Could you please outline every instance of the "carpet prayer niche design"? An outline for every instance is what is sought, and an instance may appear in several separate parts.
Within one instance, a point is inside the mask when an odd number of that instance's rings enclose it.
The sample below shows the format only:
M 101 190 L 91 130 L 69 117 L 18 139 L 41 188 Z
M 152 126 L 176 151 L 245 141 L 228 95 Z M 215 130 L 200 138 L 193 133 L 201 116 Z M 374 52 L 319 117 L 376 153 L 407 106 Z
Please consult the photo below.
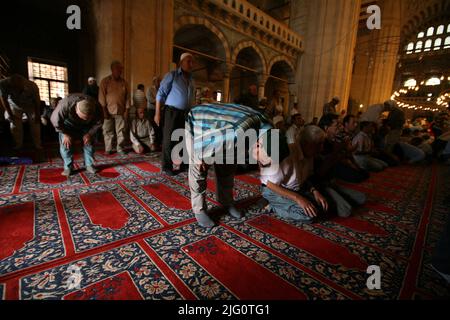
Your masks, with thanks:
M 256 174 L 236 175 L 234 195 L 247 216 L 238 221 L 222 215 L 215 199 L 215 180 L 212 172 L 208 180 L 208 205 L 221 220 L 220 225 L 209 232 L 198 227 L 191 211 L 187 173 L 171 178 L 160 173 L 159 154 L 139 156 L 132 153 L 127 156 L 100 154 L 96 153 L 99 175 L 86 174 L 81 157 L 76 157 L 77 174 L 69 178 L 61 177 L 62 161 L 51 155 L 47 164 L 0 167 L 0 299 L 273 299 L 419 299 L 450 298 L 450 289 L 432 269 L 430 262 L 434 247 L 448 217 L 450 186 L 450 168 L 437 165 L 426 167 L 397 167 L 373 175 L 364 184 L 345 186 L 366 192 L 369 202 L 356 210 L 350 218 L 344 219 L 332 216 L 316 224 L 304 225 L 282 219 L 259 208 L 259 182 Z M 366 285 L 369 265 L 379 265 L 382 272 L 382 290 L 369 290 Z M 73 286 L 73 276 L 78 277 L 79 286 Z

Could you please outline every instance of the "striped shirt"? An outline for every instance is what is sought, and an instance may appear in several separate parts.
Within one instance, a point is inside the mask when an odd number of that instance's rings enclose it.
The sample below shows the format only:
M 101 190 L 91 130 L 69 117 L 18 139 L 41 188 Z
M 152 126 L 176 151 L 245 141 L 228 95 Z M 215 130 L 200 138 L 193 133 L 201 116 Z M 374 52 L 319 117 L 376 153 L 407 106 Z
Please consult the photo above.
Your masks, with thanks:
M 237 140 L 241 129 L 243 134 L 249 129 L 262 130 L 270 128 L 267 118 L 259 112 L 249 107 L 236 104 L 218 104 L 205 104 L 193 107 L 187 115 L 185 128 L 193 143 L 194 159 L 207 161 L 224 150 L 235 149 Z

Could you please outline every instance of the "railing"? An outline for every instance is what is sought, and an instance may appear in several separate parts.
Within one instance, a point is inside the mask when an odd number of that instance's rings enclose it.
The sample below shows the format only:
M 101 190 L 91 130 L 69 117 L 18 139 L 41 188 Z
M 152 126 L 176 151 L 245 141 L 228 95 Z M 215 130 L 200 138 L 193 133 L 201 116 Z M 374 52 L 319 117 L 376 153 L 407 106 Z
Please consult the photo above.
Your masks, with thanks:
M 208 0 L 213 4 L 239 17 L 253 26 L 254 26 L 275 38 L 278 38 L 292 47 L 301 50 L 302 48 L 302 37 L 293 31 L 285 24 L 275 19 L 256 7 L 244 0 Z

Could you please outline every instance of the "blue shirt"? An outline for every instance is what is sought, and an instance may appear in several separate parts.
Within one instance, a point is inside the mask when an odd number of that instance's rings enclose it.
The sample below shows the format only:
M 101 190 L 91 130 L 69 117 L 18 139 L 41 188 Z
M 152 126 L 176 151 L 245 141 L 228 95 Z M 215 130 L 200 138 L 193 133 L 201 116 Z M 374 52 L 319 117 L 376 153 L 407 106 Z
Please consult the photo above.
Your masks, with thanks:
M 182 69 L 178 68 L 177 70 L 170 72 L 165 76 L 160 85 L 157 95 L 156 100 L 166 105 L 174 107 L 181 110 L 186 110 L 190 108 L 193 104 L 195 96 L 194 95 L 194 88 L 192 76 L 187 80 L 184 76 Z

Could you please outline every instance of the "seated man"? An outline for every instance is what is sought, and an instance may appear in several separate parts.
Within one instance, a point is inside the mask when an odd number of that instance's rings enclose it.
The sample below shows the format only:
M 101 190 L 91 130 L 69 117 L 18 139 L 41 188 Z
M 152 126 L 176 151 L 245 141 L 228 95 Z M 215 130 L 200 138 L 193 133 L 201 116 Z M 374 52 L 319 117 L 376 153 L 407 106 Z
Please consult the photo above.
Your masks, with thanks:
M 358 124 L 354 115 L 346 115 L 343 120 L 343 126 L 338 131 L 334 139 L 342 148 L 343 152 L 339 161 L 334 164 L 333 171 L 334 177 L 351 183 L 360 183 L 368 179 L 370 175 L 367 171 L 358 166 L 353 157 L 353 152 L 357 149 L 352 144 L 356 129 Z
M 338 115 L 334 114 L 327 114 L 320 119 L 319 126 L 326 132 L 326 138 L 324 143 L 324 147 L 321 153 L 316 157 L 314 165 L 315 171 L 314 177 L 319 190 L 323 194 L 329 199 L 328 203 L 334 208 L 340 217 L 348 217 L 351 215 L 353 204 L 360 205 L 364 204 L 366 200 L 366 196 L 362 193 L 358 191 L 345 188 L 335 183 L 335 176 L 336 168 L 346 157 L 347 152 L 345 142 L 340 142 L 336 137 L 338 130 Z
M 146 106 L 140 106 L 136 111 L 136 117 L 132 120 L 130 128 L 130 139 L 132 143 L 133 150 L 138 154 L 142 154 L 145 152 L 154 151 L 156 150 L 155 141 L 155 131 L 150 122 L 150 120 L 145 117 Z
M 56 130 L 59 134 L 60 150 L 61 155 L 64 161 L 64 170 L 62 173 L 63 176 L 70 176 L 73 172 L 73 144 L 77 138 L 83 142 L 84 157 L 86 169 L 89 173 L 96 174 L 96 169 L 94 166 L 94 152 L 93 141 L 96 133 L 102 126 L 103 122 L 102 111 L 100 107 L 94 99 L 84 94 L 72 94 L 61 100 L 51 117 L 51 121 Z
M 399 150 L 401 154 L 402 159 L 408 163 L 413 164 L 418 163 L 422 161 L 427 157 L 424 151 L 418 147 L 411 144 L 412 137 L 410 129 L 404 129 L 400 138 L 397 144 Z
M 262 114 L 252 108 L 240 105 L 229 104 L 209 105 L 196 106 L 190 110 L 186 119 L 185 127 L 186 145 L 189 156 L 189 184 L 191 196 L 192 209 L 199 224 L 205 228 L 211 228 L 215 226 L 215 222 L 207 215 L 206 192 L 207 184 L 206 180 L 209 167 L 213 166 L 215 171 L 217 200 L 227 213 L 236 218 L 241 218 L 242 214 L 233 206 L 233 193 L 234 177 L 237 164 L 245 161 L 245 152 L 229 152 L 236 147 L 235 139 L 239 136 L 239 131 L 245 132 L 249 129 L 257 129 L 269 121 Z M 239 161 L 234 158 L 236 154 Z
M 292 124 L 291 125 L 287 131 L 286 134 L 287 141 L 288 145 L 296 144 L 295 143 L 299 137 L 300 133 L 304 126 L 305 122 L 300 113 L 295 109 L 293 109 L 291 113 Z
M 374 148 L 372 138 L 371 136 L 373 132 L 373 123 L 365 121 L 360 124 L 360 131 L 354 138 L 352 143 L 356 148 L 354 154 L 354 158 L 358 166 L 368 171 L 372 171 L 377 172 L 382 171 L 389 166 L 383 161 L 378 159 L 377 159 L 372 156 L 374 152 Z
M 281 217 L 306 223 L 310 223 L 318 216 L 320 212 L 328 210 L 328 204 L 326 200 L 319 191 L 315 188 L 310 179 L 313 173 L 313 162 L 314 158 L 321 150 L 325 137 L 324 133 L 318 126 L 306 126 L 302 132 L 298 143 L 293 147 L 289 148 L 284 135 L 280 134 L 275 147 L 271 142 L 272 129 L 260 136 L 252 151 L 253 157 L 258 161 L 260 168 L 260 177 L 262 185 L 262 195 L 269 203 L 270 208 Z M 274 156 L 277 152 L 279 157 Z

